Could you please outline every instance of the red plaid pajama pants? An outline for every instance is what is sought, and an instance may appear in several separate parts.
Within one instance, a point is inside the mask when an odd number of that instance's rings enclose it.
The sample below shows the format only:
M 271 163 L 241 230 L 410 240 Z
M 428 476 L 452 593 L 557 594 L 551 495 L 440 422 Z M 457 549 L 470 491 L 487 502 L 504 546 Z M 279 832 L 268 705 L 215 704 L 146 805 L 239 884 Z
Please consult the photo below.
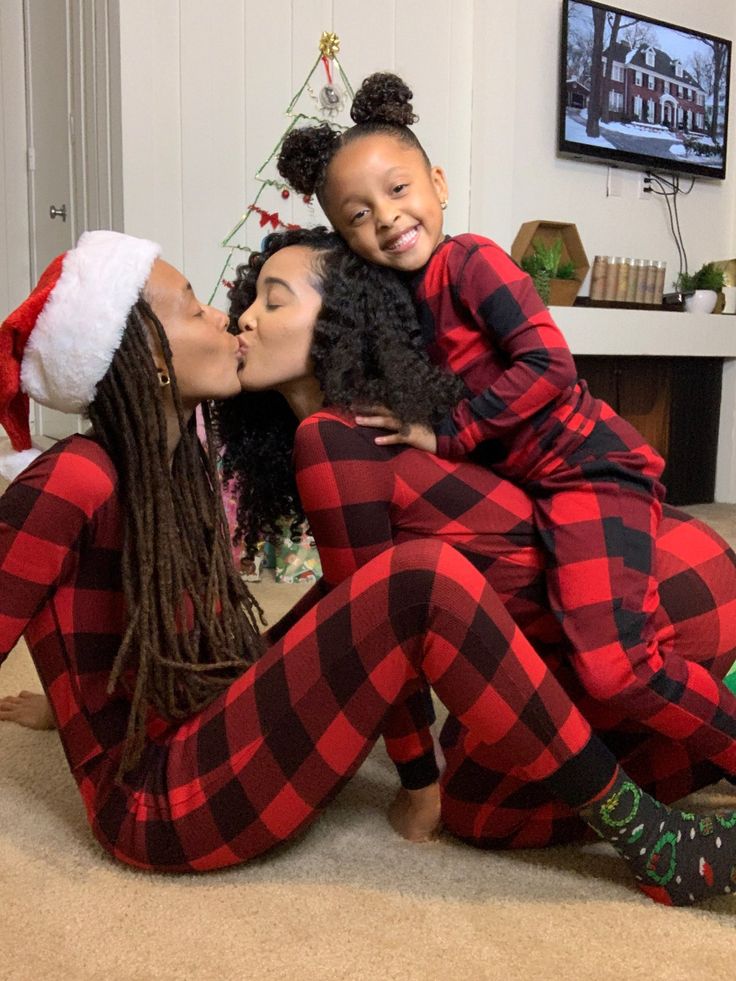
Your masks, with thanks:
M 736 557 L 721 538 L 706 525 L 667 506 L 658 530 L 655 567 L 661 601 L 652 621 L 661 658 L 683 661 L 688 675 L 706 677 L 710 690 L 716 690 L 736 658 Z M 502 770 L 493 758 L 493 752 L 451 717 L 442 729 L 441 740 L 448 765 L 443 775 L 443 819 L 456 835 L 479 846 L 499 848 L 539 846 L 573 840 L 586 833 L 586 828 L 574 812 L 539 781 L 526 781 Z M 597 700 L 585 692 L 568 659 L 562 660 L 545 656 L 552 671 L 595 730 L 632 778 L 662 802 L 671 803 L 718 780 L 722 774 L 710 757 L 706 741 L 694 739 L 678 740 L 652 731 L 651 727 L 631 719 L 624 706 Z
M 603 790 L 614 773 L 615 759 L 592 734 L 587 722 L 512 621 L 480 572 L 449 546 L 431 541 L 413 541 L 385 551 L 332 591 L 204 711 L 179 727 L 163 745 L 150 743 L 138 768 L 122 783 L 115 783 L 115 766 L 103 761 L 87 776 L 97 787 L 91 822 L 100 843 L 122 861 L 145 868 L 172 871 L 205 870 L 243 862 L 294 836 L 307 826 L 355 772 L 378 737 L 389 706 L 411 695 L 426 678 L 457 720 L 484 750 L 494 769 L 562 796 L 570 808 L 579 807 Z
M 548 554 L 547 582 L 549 601 L 572 647 L 572 664 L 584 690 L 598 701 L 610 703 L 625 718 L 692 748 L 731 775 L 736 774 L 736 697 L 703 667 L 680 656 L 680 651 L 661 646 L 655 627 L 655 616 L 660 604 L 657 574 L 654 567 L 655 543 L 662 512 L 660 476 L 663 462 L 634 429 L 604 406 L 604 414 L 583 447 L 563 466 L 535 481 L 532 489 L 536 521 Z

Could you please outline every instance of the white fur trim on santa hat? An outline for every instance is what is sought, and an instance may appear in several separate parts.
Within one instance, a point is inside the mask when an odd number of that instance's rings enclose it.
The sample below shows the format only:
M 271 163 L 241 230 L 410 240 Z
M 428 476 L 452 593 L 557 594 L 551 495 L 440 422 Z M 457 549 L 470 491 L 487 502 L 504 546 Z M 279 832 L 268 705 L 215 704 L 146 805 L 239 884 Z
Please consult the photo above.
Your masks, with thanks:
M 22 359 L 21 384 L 23 390 L 40 404 L 68 413 L 83 412 L 94 398 L 96 387 L 105 374 L 121 341 L 128 315 L 148 277 L 153 263 L 160 253 L 160 246 L 153 242 L 112 231 L 84 232 L 75 248 L 67 252 L 63 260 L 61 274 L 31 333 Z
M 0 440 L 0 477 L 8 481 L 14 480 L 35 459 L 40 455 L 41 450 L 37 448 L 16 452 L 6 437 Z

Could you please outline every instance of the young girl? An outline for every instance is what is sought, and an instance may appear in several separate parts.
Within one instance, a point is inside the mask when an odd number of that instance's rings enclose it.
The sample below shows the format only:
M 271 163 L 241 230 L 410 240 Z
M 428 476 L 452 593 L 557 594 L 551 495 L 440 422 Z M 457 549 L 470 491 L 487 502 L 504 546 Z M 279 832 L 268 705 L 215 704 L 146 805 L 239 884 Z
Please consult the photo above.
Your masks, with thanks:
M 475 234 L 444 237 L 442 215 L 448 196 L 443 170 L 432 166 L 412 131 L 411 91 L 394 75 L 380 74 L 366 79 L 351 108 L 356 125 L 342 135 L 324 125 L 291 131 L 278 158 L 280 173 L 301 193 L 314 193 L 337 230 L 360 256 L 400 273 L 412 292 L 427 349 L 433 361 L 457 374 L 464 383 L 464 397 L 432 428 L 412 425 L 396 411 L 357 417 L 360 423 L 396 430 L 375 440 L 384 445 L 406 442 L 451 459 L 473 454 L 523 486 L 533 498 L 535 522 L 547 553 L 547 586 L 550 603 L 570 643 L 572 665 L 587 692 L 633 721 L 673 739 L 694 742 L 729 774 L 736 770 L 736 698 L 724 685 L 659 644 L 652 620 L 659 604 L 652 549 L 662 511 L 661 458 L 630 425 L 592 395 L 577 374 L 566 342 L 524 272 L 493 242 Z
M 262 654 L 252 602 L 231 565 L 213 454 L 203 455 L 194 427 L 193 412 L 202 398 L 232 396 L 240 387 L 238 372 L 251 358 L 250 345 L 226 332 L 227 317 L 199 303 L 184 276 L 159 259 L 155 243 L 100 230 L 83 235 L 77 247 L 50 264 L 33 293 L 0 327 L 0 420 L 17 451 L 29 450 L 28 395 L 55 409 L 87 412 L 93 427 L 90 436 L 72 436 L 31 462 L 0 499 L 0 661 L 25 634 L 94 833 L 107 852 L 130 865 L 165 871 L 201 871 L 246 861 L 303 830 L 361 765 L 391 709 L 429 682 L 479 746 L 519 780 L 533 780 L 561 798 L 626 857 L 646 894 L 663 903 L 685 904 L 733 888 L 736 816 L 707 821 L 661 807 L 628 778 L 513 623 L 482 575 L 461 555 L 442 542 L 413 542 L 387 549 L 339 585 Z M 301 278 L 285 267 L 263 278 L 272 308 L 296 293 L 319 305 L 311 267 L 304 261 Z
M 414 419 L 429 419 L 453 397 L 447 376 L 431 371 L 406 337 L 406 323 L 413 319 L 407 295 L 394 276 L 351 255 L 339 237 L 315 228 L 268 236 L 263 253 L 253 254 L 231 290 L 232 312 L 242 329 L 246 361 L 240 372 L 244 395 L 218 405 L 218 429 L 226 441 L 225 468 L 238 482 L 241 524 L 247 538 L 287 509 L 300 519 L 307 515 L 320 550 L 325 577 L 314 591 L 325 596 L 395 546 L 421 549 L 428 539 L 451 544 L 477 568 L 565 686 L 574 691 L 586 716 L 628 769 L 666 800 L 674 800 L 718 777 L 702 743 L 680 742 L 637 729 L 612 708 L 581 695 L 560 657 L 565 645 L 544 598 L 541 558 L 527 495 L 486 468 L 461 460 L 448 461 L 410 447 L 378 446 L 343 407 L 366 395 L 389 402 Z M 451 715 L 441 733 L 447 764 L 440 783 L 444 827 L 468 841 L 484 847 L 533 847 L 580 837 L 582 829 L 575 813 L 555 798 L 548 785 L 520 773 L 505 737 L 494 746 L 482 745 L 461 719 Z M 732 554 L 711 532 L 671 510 L 663 526 L 659 563 L 667 605 L 657 615 L 658 636 L 705 673 L 721 678 L 735 658 L 736 627 L 729 612 L 736 594 L 736 573 Z M 403 732 L 394 713 L 386 718 L 391 756 L 398 762 L 413 743 L 410 726 L 417 721 L 403 704 Z M 419 828 L 432 809 L 406 817 L 398 807 L 401 831 Z M 503 672 L 495 680 L 504 687 Z

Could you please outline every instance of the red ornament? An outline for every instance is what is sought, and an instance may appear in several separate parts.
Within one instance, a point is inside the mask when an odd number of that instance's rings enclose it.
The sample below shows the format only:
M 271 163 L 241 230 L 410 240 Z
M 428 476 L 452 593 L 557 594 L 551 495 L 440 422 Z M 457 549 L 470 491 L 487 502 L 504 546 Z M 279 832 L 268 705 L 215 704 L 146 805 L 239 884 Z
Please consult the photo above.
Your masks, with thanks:
M 312 199 L 312 195 L 307 194 L 303 196 L 303 202 L 308 205 L 311 203 Z
M 285 200 L 289 198 L 290 194 L 289 190 L 285 188 L 281 190 L 281 198 Z

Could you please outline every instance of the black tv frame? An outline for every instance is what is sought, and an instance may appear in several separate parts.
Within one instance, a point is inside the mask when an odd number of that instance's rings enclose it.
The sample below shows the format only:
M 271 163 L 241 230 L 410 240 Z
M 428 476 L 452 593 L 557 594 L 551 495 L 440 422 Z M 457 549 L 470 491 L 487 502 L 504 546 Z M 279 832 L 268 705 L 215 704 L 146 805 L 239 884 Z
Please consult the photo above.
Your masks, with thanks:
M 563 0 L 559 67 L 557 151 L 560 156 L 646 171 L 661 172 L 713 179 L 725 179 L 728 144 L 728 113 L 730 106 L 730 76 L 732 69 L 732 44 L 730 40 L 616 7 L 598 0 Z M 711 166 L 682 158 L 660 156 L 619 148 L 604 147 L 567 139 L 566 132 L 568 89 L 568 44 L 569 6 L 574 3 L 637 19 L 653 26 L 666 28 L 692 37 L 705 39 L 725 45 L 727 49 L 728 70 L 725 74 L 725 112 L 723 128 L 723 158 L 720 166 Z

